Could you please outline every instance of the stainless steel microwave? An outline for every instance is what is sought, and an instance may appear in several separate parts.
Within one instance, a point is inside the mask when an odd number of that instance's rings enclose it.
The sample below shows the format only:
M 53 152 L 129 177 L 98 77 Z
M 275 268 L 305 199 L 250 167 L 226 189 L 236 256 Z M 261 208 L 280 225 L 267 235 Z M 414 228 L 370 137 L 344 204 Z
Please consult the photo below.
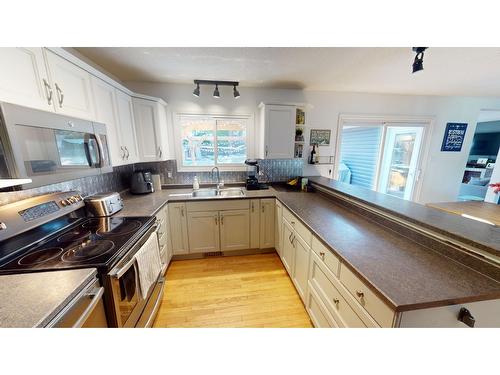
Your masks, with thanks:
M 106 126 L 102 124 L 29 108 L 7 103 L 0 103 L 0 178 L 26 178 L 31 179 L 33 183 L 23 185 L 23 188 L 32 188 L 112 171 L 106 132 Z

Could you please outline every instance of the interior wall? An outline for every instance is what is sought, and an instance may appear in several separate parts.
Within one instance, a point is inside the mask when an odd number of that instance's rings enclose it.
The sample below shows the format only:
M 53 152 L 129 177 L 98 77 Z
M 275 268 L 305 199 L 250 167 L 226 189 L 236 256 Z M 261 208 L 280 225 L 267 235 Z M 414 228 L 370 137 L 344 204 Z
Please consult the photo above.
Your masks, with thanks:
M 331 145 L 322 147 L 320 155 L 334 155 L 339 114 L 430 116 L 434 118 L 432 133 L 426 140 L 429 144 L 428 158 L 421 175 L 423 181 L 418 201 L 422 203 L 456 200 L 473 137 L 479 113 L 482 109 L 500 110 L 500 98 L 450 97 L 351 93 L 323 91 L 284 90 L 240 87 L 240 99 L 233 99 L 231 87 L 221 87 L 221 99 L 212 98 L 213 87 L 201 86 L 201 97 L 195 98 L 192 94 L 194 85 L 135 82 L 124 82 L 128 87 L 137 92 L 163 98 L 168 104 L 169 116 L 175 113 L 189 112 L 196 113 L 252 114 L 256 120 L 259 102 L 276 103 L 297 102 L 308 103 L 311 107 L 306 114 L 307 133 L 310 128 L 332 129 Z M 440 152 L 446 122 L 464 122 L 469 124 L 461 152 Z

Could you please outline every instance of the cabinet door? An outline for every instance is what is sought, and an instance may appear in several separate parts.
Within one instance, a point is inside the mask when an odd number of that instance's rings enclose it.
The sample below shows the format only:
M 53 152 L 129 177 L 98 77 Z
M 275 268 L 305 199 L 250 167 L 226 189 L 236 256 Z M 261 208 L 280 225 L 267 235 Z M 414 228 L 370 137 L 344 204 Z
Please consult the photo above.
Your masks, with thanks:
M 272 248 L 275 246 L 274 235 L 274 210 L 275 210 L 274 206 L 275 202 L 274 197 L 269 199 L 261 199 L 260 202 L 260 248 Z
M 160 160 L 163 152 L 160 145 L 161 139 L 161 135 L 159 123 L 158 103 L 148 100 L 137 98 L 133 98 L 135 126 L 137 137 L 137 141 L 140 161 L 147 162 Z
M 255 248 L 260 248 L 260 199 L 251 199 L 250 202 L 250 248 L 254 249 Z
M 205 212 L 189 212 L 188 215 L 189 241 L 189 253 L 199 253 L 220 251 L 219 240 L 219 215 L 218 211 L 211 211 Z
M 185 203 L 169 203 L 168 208 L 170 226 L 171 240 L 172 250 L 173 254 L 187 254 L 189 250 L 188 230 Z
M 135 128 L 134 124 L 133 105 L 131 96 L 119 90 L 115 90 L 118 113 L 119 125 L 119 130 L 121 142 L 121 146 L 124 148 L 125 156 L 124 164 L 131 164 L 139 161 L 137 148 Z
M 292 279 L 297 291 L 299 295 L 305 304 L 306 293 L 307 291 L 308 277 L 309 267 L 310 249 L 308 245 L 299 236 L 294 234 L 292 242 L 294 249 L 294 260 L 292 270 Z
M 282 243 L 283 238 L 282 233 L 282 203 L 277 200 L 276 199 L 275 206 L 275 248 L 278 254 L 281 255 Z
M 267 105 L 265 109 L 265 147 L 264 154 L 266 159 L 278 159 L 283 158 L 288 159 L 294 157 L 295 123 L 296 109 L 294 106 L 278 105 Z
M 291 226 L 287 221 L 283 220 L 283 242 L 282 246 L 281 259 L 289 275 L 292 276 L 292 270 L 294 258 L 295 251 L 293 243 L 294 230 Z
M 238 210 L 220 211 L 220 232 L 221 250 L 225 251 L 250 249 L 250 214 L 248 209 L 244 210 Z
M 123 165 L 125 152 L 121 149 L 120 136 L 118 126 L 118 118 L 115 94 L 115 88 L 102 80 L 93 76 L 91 79 L 93 97 L 94 99 L 94 106 L 96 114 L 96 120 L 106 125 L 108 144 L 109 144 L 112 163 L 113 166 Z
M 16 104 L 44 110 L 53 111 L 53 95 L 46 72 L 42 48 L 0 48 L 0 100 Z
M 50 51 L 46 50 L 47 62 L 49 72 L 54 93 L 55 106 L 56 112 L 72 116 L 93 120 L 94 118 L 94 112 L 91 89 L 90 74 L 74 64 Z

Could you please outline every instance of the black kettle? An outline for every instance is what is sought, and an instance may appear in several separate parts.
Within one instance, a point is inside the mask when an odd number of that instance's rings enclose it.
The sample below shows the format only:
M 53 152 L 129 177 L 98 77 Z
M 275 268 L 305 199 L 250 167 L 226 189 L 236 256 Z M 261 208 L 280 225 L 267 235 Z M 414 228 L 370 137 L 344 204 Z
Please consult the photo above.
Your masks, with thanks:
M 155 192 L 154 191 L 151 172 L 137 171 L 132 174 L 131 181 L 130 192 L 133 194 L 143 194 Z

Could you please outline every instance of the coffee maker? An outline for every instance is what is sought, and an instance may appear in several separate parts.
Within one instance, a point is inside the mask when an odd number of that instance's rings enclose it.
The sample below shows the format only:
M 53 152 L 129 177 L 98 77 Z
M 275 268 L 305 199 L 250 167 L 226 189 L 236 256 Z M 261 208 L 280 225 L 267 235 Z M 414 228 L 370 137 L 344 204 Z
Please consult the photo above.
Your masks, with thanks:
M 244 161 L 247 167 L 246 190 L 255 190 L 268 189 L 269 187 L 263 183 L 259 183 L 258 178 L 259 170 L 258 160 L 254 159 L 248 159 Z

